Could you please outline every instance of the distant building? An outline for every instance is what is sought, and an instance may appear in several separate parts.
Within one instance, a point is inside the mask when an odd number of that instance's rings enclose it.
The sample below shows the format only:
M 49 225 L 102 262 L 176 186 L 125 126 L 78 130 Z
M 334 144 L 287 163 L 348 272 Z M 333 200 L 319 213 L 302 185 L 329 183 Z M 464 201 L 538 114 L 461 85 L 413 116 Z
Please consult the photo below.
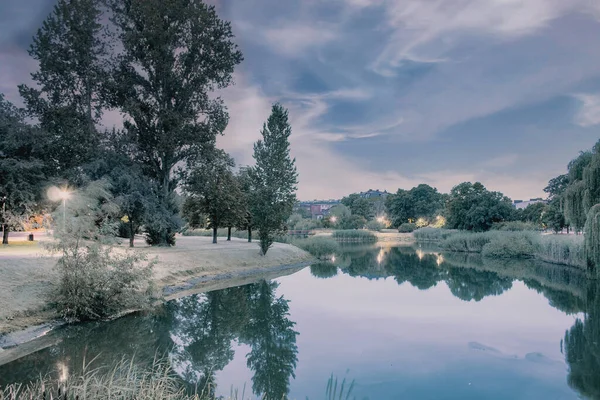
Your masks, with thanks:
M 369 189 L 368 191 L 359 193 L 360 197 L 369 199 L 372 198 L 383 198 L 387 197 L 390 193 L 385 190 L 386 191 L 381 191 L 377 189 L 375 190 Z
M 538 203 L 543 203 L 547 205 L 548 201 L 541 198 L 533 198 L 527 201 L 519 200 L 514 200 L 513 202 L 513 206 L 517 209 L 524 209 L 528 207 L 530 205 Z
M 317 200 L 302 202 L 298 203 L 296 207 L 297 210 L 301 209 L 310 214 L 312 219 L 322 219 L 329 214 L 329 210 L 334 206 L 340 204 L 340 200 L 329 199 L 331 200 Z

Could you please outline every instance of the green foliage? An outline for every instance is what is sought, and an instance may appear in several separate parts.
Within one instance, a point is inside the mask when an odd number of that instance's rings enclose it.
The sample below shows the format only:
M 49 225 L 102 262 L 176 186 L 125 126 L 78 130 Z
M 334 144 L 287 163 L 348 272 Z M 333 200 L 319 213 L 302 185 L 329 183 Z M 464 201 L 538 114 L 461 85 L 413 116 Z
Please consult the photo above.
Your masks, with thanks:
M 403 223 L 398 227 L 398 231 L 401 233 L 410 233 L 415 231 L 416 229 L 417 231 L 417 227 L 415 223 Z M 424 229 L 426 228 L 421 228 Z
M 494 223 L 501 222 L 509 220 L 513 212 L 511 201 L 501 193 L 488 191 L 481 183 L 477 182 L 473 184 L 469 182 L 464 182 L 452 188 L 446 209 L 447 215 L 447 225 L 449 228 L 479 232 L 489 230 Z
M 291 214 L 296 200 L 295 192 L 298 179 L 294 160 L 290 157 L 289 140 L 292 131 L 288 121 L 288 111 L 279 104 L 274 104 L 270 115 L 261 132 L 263 139 L 254 144 L 254 158 L 257 164 L 249 170 L 252 187 L 250 194 L 250 208 L 253 220 L 253 224 L 258 230 L 262 254 L 266 255 L 277 235 L 285 233 L 285 223 Z
M 120 0 L 107 0 L 111 15 L 113 38 L 122 48 L 119 56 L 112 60 L 111 78 L 106 85 L 110 105 L 118 109 L 126 116 L 124 126 L 131 143 L 130 149 L 132 156 L 143 168 L 146 175 L 156 182 L 159 189 L 156 194 L 162 212 L 178 213 L 172 199 L 177 183 L 172 170 L 185 163 L 192 167 L 202 159 L 203 154 L 211 153 L 217 136 L 223 132 L 227 124 L 228 116 L 222 100 L 210 94 L 214 89 L 223 89 L 231 84 L 234 67 L 243 59 L 234 42 L 230 24 L 218 18 L 214 6 L 183 0 L 164 1 L 158 0 L 124 2 Z M 170 223 L 159 222 L 149 227 L 150 236 L 158 239 L 160 244 L 165 244 L 174 230 Z
M 367 229 L 378 232 L 385 228 L 385 225 L 382 223 L 376 220 L 372 220 L 367 222 L 366 227 Z
M 58 210 L 54 217 L 56 222 L 55 232 L 56 242 L 52 242 L 49 246 L 51 250 L 61 255 L 56 265 L 60 275 L 60 282 L 53 298 L 60 316 L 70 321 L 103 319 L 125 310 L 143 308 L 150 304 L 152 289 L 150 281 L 152 274 L 152 263 L 148 263 L 143 255 L 128 253 L 118 254 L 113 247 L 116 224 L 113 218 L 119 209 L 113 202 L 105 182 L 94 182 L 74 193 L 68 202 L 66 210 Z
M 363 229 L 367 222 L 363 216 L 357 215 L 350 215 L 350 216 L 339 219 L 334 226 L 334 228 L 339 229 L 346 230 L 359 229 Z
M 566 173 L 557 177 L 550 179 L 547 186 L 544 188 L 544 192 L 546 192 L 551 199 L 559 197 L 563 194 L 567 187 L 569 183 L 569 177 Z
M 328 259 L 335 254 L 340 251 L 340 246 L 336 240 L 330 237 L 326 236 L 314 236 L 307 239 L 301 239 L 293 240 L 292 243 L 296 246 L 308 252 L 317 258 L 322 259 Z
M 343 204 L 338 204 L 334 206 L 329 210 L 329 217 L 335 217 L 339 220 L 349 217 L 352 214 L 350 208 Z
M 539 203 L 530 204 L 526 208 L 522 210 L 521 220 L 524 222 L 528 222 L 535 225 L 535 226 L 540 227 L 543 225 L 543 216 L 548 211 L 548 207 L 545 203 L 539 202 Z
M 358 194 L 355 193 L 341 199 L 341 203 L 347 207 L 348 207 L 352 215 L 360 216 L 367 220 L 373 219 L 374 213 L 374 208 L 372 202 L 365 198 L 363 198 Z
M 514 221 L 510 221 L 506 222 L 494 223 L 491 228 L 491 230 L 504 231 L 532 231 L 539 230 L 539 226 L 530 222 Z
M 440 194 L 437 189 L 425 184 L 421 184 L 409 190 L 398 189 L 397 193 L 387 197 L 386 202 L 387 213 L 392 223 L 392 227 L 399 227 L 402 223 L 413 222 L 420 218 L 428 219 L 432 219 L 441 213 L 444 207 L 444 195 Z
M 589 268 L 593 269 L 596 274 L 600 274 L 600 204 L 597 204 L 589 210 L 584 230 L 585 244 L 585 254 Z
M 241 203 L 242 198 L 242 191 L 232 171 L 235 164 L 232 158 L 222 151 L 216 151 L 211 156 L 205 157 L 204 161 L 193 168 L 188 174 L 185 186 L 185 190 L 189 197 L 186 199 L 184 208 L 190 213 L 203 214 L 208 217 L 208 226 L 214 230 L 213 243 L 217 243 L 217 228 L 239 226 L 239 220 L 245 217 L 245 210 Z
M 363 242 L 368 243 L 377 242 L 377 236 L 371 232 L 366 230 L 356 230 L 337 230 L 332 233 L 332 236 L 335 240 L 340 241 Z
M 414 231 L 414 238 L 418 241 L 440 241 L 445 239 L 457 233 L 459 231 L 454 230 L 439 228 L 425 227 Z
M 44 179 L 43 163 L 40 159 L 44 149 L 39 140 L 40 131 L 30 127 L 24 122 L 24 116 L 0 94 L 0 213 L 0 223 L 4 229 L 3 244 L 8 244 L 8 234 L 10 230 L 19 228 L 22 224 L 34 211 L 41 196 L 41 186 Z
M 560 207 L 560 199 L 553 199 L 548 205 L 546 212 L 542 215 L 542 222 L 545 227 L 552 229 L 556 234 L 562 231 L 566 225 L 564 214 Z
M 537 252 L 538 240 L 538 235 L 530 232 L 521 232 L 509 235 L 499 235 L 482 247 L 482 255 L 486 257 L 497 258 L 533 258 Z
M 77 168 L 93 159 L 100 144 L 100 136 L 95 126 L 100 120 L 104 103 L 102 86 L 108 76 L 105 63 L 108 53 L 108 43 L 103 40 L 103 27 L 100 22 L 102 18 L 99 2 L 92 0 L 59 0 L 34 37 L 29 52 L 30 56 L 39 63 L 39 70 L 31 74 L 37 88 L 20 85 L 19 89 L 30 115 L 38 120 L 44 133 L 45 156 L 44 161 L 48 176 L 72 177 L 77 174 Z

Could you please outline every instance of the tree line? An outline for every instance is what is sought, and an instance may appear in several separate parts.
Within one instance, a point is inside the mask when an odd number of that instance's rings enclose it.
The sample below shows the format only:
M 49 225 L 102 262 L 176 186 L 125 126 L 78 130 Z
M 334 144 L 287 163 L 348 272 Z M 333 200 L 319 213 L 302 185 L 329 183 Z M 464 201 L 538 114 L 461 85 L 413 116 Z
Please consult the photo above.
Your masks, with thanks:
M 46 187 L 53 185 L 77 189 L 99 179 L 107 182 L 114 201 L 119 207 L 120 232 L 133 243 L 134 235 L 143 230 L 149 243 L 155 245 L 174 245 L 174 236 L 182 224 L 180 209 L 185 202 L 186 215 L 207 215 L 211 227 L 238 226 L 257 230 L 263 254 L 267 252 L 275 234 L 281 231 L 295 201 L 297 174 L 289 150 L 290 127 L 286 110 L 277 103 L 262 131 L 262 138 L 254 146 L 255 166 L 244 168 L 234 175 L 235 164 L 229 155 L 216 148 L 216 138 L 224 133 L 229 117 L 224 101 L 214 92 L 232 85 L 234 67 L 242 62 L 243 56 L 235 43 L 230 23 L 219 18 L 214 7 L 200 1 L 182 0 L 59 0 L 33 38 L 28 54 L 38 63 L 38 68 L 31 76 L 32 83 L 17 86 L 25 107 L 18 109 L 0 94 L 0 196 L 2 211 L 3 243 L 8 243 L 8 233 L 30 217 L 51 207 L 45 196 Z M 122 127 L 107 129 L 103 125 L 110 115 L 122 115 Z

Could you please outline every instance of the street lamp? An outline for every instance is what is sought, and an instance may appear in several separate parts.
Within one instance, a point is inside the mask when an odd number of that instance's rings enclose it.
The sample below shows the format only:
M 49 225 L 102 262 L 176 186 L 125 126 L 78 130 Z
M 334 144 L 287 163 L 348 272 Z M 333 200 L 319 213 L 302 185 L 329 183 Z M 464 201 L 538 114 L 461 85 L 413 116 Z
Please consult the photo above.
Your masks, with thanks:
M 52 201 L 62 201 L 63 207 L 63 229 L 66 229 L 66 201 L 71 197 L 71 193 L 67 187 L 61 188 L 55 186 L 51 186 L 48 190 L 47 194 L 49 199 Z
M 66 230 L 66 200 L 70 198 L 71 194 L 70 192 L 65 189 L 61 189 L 59 192 L 60 199 L 62 199 L 63 205 L 63 230 Z

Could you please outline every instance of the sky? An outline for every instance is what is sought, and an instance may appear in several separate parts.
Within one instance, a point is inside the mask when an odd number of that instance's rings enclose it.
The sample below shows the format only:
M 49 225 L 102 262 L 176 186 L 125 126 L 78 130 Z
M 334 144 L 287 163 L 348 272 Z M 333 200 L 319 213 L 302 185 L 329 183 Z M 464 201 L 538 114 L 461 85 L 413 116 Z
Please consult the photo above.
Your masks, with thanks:
M 590 149 L 600 136 L 600 2 L 587 0 L 213 0 L 220 17 L 229 21 L 245 59 L 235 71 L 235 85 L 220 92 L 228 108 L 231 120 L 218 144 L 234 156 L 239 165 L 252 164 L 252 145 L 260 136 L 260 130 L 274 102 L 280 102 L 289 109 L 292 127 L 291 148 L 299 173 L 298 197 L 302 200 L 337 198 L 372 188 L 394 192 L 426 182 L 445 193 L 462 181 L 481 181 L 488 189 L 500 191 L 516 200 L 541 196 L 548 180 L 566 171 L 566 165 L 582 150 Z M 27 53 L 31 38 L 53 6 L 53 0 L 1 0 L 0 5 L 0 92 L 17 105 L 22 104 L 16 86 L 30 81 L 30 73 L 38 67 Z M 107 114 L 107 123 L 118 123 L 119 114 Z

